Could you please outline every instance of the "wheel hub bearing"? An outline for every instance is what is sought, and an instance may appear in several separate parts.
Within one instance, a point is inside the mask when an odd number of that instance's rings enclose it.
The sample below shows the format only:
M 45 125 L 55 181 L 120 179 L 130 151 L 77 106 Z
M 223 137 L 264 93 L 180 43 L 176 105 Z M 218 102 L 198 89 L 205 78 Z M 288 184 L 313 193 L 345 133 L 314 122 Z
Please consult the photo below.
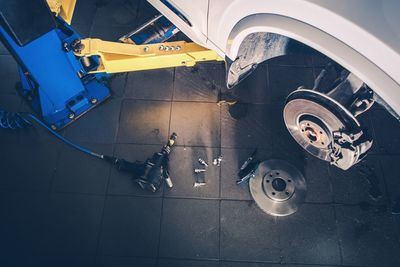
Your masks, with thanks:
M 278 216 L 286 216 L 292 214 L 297 211 L 299 207 L 304 201 L 306 194 L 306 183 L 303 176 L 295 167 L 284 161 L 280 160 L 268 160 L 259 164 L 259 165 L 255 172 L 254 176 L 249 183 L 251 195 L 259 207 L 265 212 L 271 215 Z

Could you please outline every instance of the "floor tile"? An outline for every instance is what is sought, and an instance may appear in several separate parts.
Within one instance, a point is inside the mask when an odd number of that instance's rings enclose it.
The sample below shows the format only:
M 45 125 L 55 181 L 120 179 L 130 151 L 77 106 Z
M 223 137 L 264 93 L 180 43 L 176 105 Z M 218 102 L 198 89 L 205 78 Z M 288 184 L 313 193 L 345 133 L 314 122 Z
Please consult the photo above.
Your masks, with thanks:
M 221 110 L 221 146 L 225 148 L 248 148 L 252 149 L 257 148 L 269 148 L 274 145 L 273 138 L 274 130 L 271 128 L 270 109 L 268 105 L 237 104 L 231 107 L 223 106 Z
M 93 262 L 94 256 L 86 256 L 78 255 L 80 256 L 75 255 L 63 256 L 36 255 L 28 258 L 20 258 L 16 261 L 10 262 L 3 266 L 15 266 L 34 267 L 38 266 L 45 267 L 51 267 L 55 266 L 60 267 L 68 267 L 72 266 L 77 267 L 89 267 L 93 266 Z
M 97 2 L 97 6 L 96 15 L 94 21 L 94 25 L 111 26 L 129 26 L 136 27 L 135 21 L 137 16 L 138 1 L 113 0 L 112 1 L 108 0 L 102 0 Z M 130 29 L 134 31 L 134 28 Z
M 128 78 L 128 73 L 115 73 L 117 74 L 112 74 L 108 79 L 108 85 L 111 91 L 111 93 L 112 97 L 117 98 L 122 98 L 124 95 Z
M 280 262 L 279 231 L 279 226 L 275 223 L 275 218 L 264 213 L 252 202 L 242 201 L 222 201 L 221 206 L 221 214 L 220 218 L 221 228 L 221 239 L 220 243 L 221 255 L 221 260 L 261 261 L 276 262 Z
M 278 103 L 282 105 L 285 101 L 286 97 L 293 91 L 297 89 L 298 87 L 303 86 L 306 88 L 312 88 L 314 83 L 313 69 L 312 68 L 289 66 L 281 66 L 269 65 L 268 69 L 269 71 L 269 86 L 272 96 L 272 103 Z
M 220 171 L 220 167 L 212 165 L 213 158 L 217 158 L 219 155 L 219 149 L 215 149 L 202 147 L 174 147 L 170 155 L 170 161 L 169 166 L 171 178 L 174 185 L 173 188 L 164 190 L 164 196 L 206 198 L 219 198 Z M 206 169 L 206 172 L 197 174 L 193 173 L 195 168 Z M 194 188 L 194 182 L 205 182 L 206 185 Z M 209 166 L 205 167 L 199 163 L 199 158 L 205 160 Z
M 380 160 L 383 171 L 385 181 L 388 192 L 389 195 L 392 203 L 390 204 L 395 205 L 400 205 L 400 177 L 399 179 L 400 168 L 399 164 L 400 160 L 400 156 L 385 156 L 380 156 Z M 400 224 L 399 226 L 399 232 L 400 230 Z
M 66 128 L 66 133 L 65 137 L 75 142 L 92 142 L 96 139 L 96 143 L 101 143 L 110 144 L 114 142 L 118 125 L 118 123 L 121 105 L 121 101 L 118 99 L 108 99 L 103 103 L 91 110 Z
M 376 140 L 375 146 L 377 147 L 377 152 L 382 153 L 399 154 L 400 148 L 400 123 L 392 116 L 385 110 L 377 110 L 371 114 L 372 122 L 374 126 L 374 129 Z
M 160 250 L 160 257 L 186 258 L 199 259 L 218 259 L 219 230 L 219 224 L 218 220 L 219 214 L 219 202 L 215 200 L 201 200 L 179 199 L 164 199 L 162 225 L 161 229 Z
M 8 94 L 0 94 L 0 110 L 1 110 L 9 112 L 18 112 L 22 101 L 20 96 L 16 95 Z M 24 131 L 24 129 L 13 130 L 0 128 L 0 147 L 3 144 L 17 143 L 20 135 L 21 131 Z
M 154 100 L 164 100 L 168 101 L 172 100 L 174 77 L 174 71 L 173 67 L 168 69 L 152 70 L 147 71 L 133 72 L 128 74 L 127 84 L 125 92 L 125 96 L 129 98 L 139 99 Z
M 3 94 L 5 93 L 10 94 L 17 94 L 16 87 L 17 83 L 20 81 L 18 71 L 18 66 L 16 62 L 12 56 L 10 55 L 0 55 L 0 79 L 2 82 L 2 84 L 0 88 L 0 93 Z
M 45 219 L 46 209 L 48 202 L 48 198 L 44 195 L 37 193 L 16 193 L 2 192 L 0 195 L 0 212 L 2 218 L 0 221 L 0 263 L 5 262 L 9 263 L 9 266 L 16 266 L 18 261 L 22 258 L 28 258 L 32 257 L 39 252 L 38 245 L 42 239 L 46 228 L 45 225 L 46 221 Z
M 97 260 L 95 266 L 96 267 L 133 267 L 137 266 L 144 267 L 156 267 L 157 265 L 157 259 L 145 258 L 123 257 L 102 257 L 98 259 Z
M 188 260 L 165 259 L 164 259 L 160 259 L 158 265 L 156 266 L 161 267 L 188 267 L 186 266 L 195 267 L 219 267 L 219 263 L 218 261 L 214 261 Z
M 394 267 L 400 265 L 400 257 L 394 256 L 398 254 L 400 250 L 399 236 L 395 232 L 394 226 L 390 215 L 384 212 L 366 212 L 361 210 L 357 207 L 341 207 L 336 207 L 337 213 L 339 237 L 341 241 L 343 260 L 344 265 L 380 266 Z
M 289 264 L 282 264 L 264 263 L 244 262 L 221 262 L 221 263 L 220 267 L 315 267 L 320 265 L 303 265 L 293 264 L 295 265 Z M 326 267 L 330 265 L 322 265 Z
M 100 255 L 105 256 L 130 257 L 157 257 L 159 235 L 162 203 L 163 200 L 154 198 L 137 198 L 112 196 L 107 198 L 105 208 L 101 235 L 100 250 Z
M 110 164 L 92 156 L 83 153 L 70 147 L 64 146 L 61 149 L 59 158 L 57 164 L 53 184 L 53 191 L 60 192 L 68 192 L 94 194 L 104 194 L 110 173 Z M 97 153 L 109 155 L 113 155 L 113 149 L 112 145 L 81 144 L 85 147 Z
M 0 153 L 1 170 L 0 187 L 1 190 L 17 191 L 36 191 L 47 192 L 49 191 L 55 168 L 58 154 L 58 148 L 56 143 L 49 143 L 45 144 L 39 141 L 36 143 L 26 143 L 24 139 L 18 143 L 10 143 L 2 145 Z
M 57 194 L 52 194 L 49 203 L 49 208 L 46 217 L 46 234 L 42 238 L 41 254 L 57 256 L 81 255 L 94 256 L 96 251 L 98 238 L 100 227 L 100 221 L 102 214 L 104 202 L 104 197 L 87 195 Z
M 157 10 L 150 4 L 146 1 L 140 0 L 142 1 L 138 1 L 138 13 L 136 18 L 136 22 L 138 26 L 139 27 L 144 24 L 148 22 L 151 19 L 160 14 L 161 13 Z M 136 0 L 132 0 L 134 1 Z
M 340 265 L 340 254 L 334 215 L 334 211 L 332 207 L 328 205 L 319 205 L 303 204 L 296 213 L 290 216 L 278 218 L 276 223 L 280 226 L 280 243 L 283 262 L 306 264 L 320 264 L 322 265 L 331 264 Z
M 379 156 L 372 155 L 368 155 L 364 160 L 346 171 L 344 171 L 334 166 L 329 166 L 331 180 L 333 187 L 335 201 L 340 203 L 355 204 L 362 202 L 374 202 L 385 201 L 387 200 L 384 181 L 379 159 Z
M 141 196 L 156 197 L 161 197 L 163 190 L 162 186 L 156 193 L 154 193 L 142 189 L 138 184 L 133 181 L 133 174 L 118 171 L 115 167 L 112 167 L 108 189 L 108 194 L 127 195 Z M 138 161 L 144 162 L 148 158 L 152 156 L 155 153 L 160 151 L 162 147 L 161 145 L 140 145 L 118 144 L 115 148 L 114 156 L 133 162 Z
M 91 26 L 93 22 L 95 15 L 97 6 L 98 0 L 85 0 L 83 1 L 77 1 L 75 8 L 72 22 L 74 23 L 72 24 L 80 24 L 87 25 Z
M 223 63 L 215 63 L 211 64 L 207 63 L 203 63 L 196 66 L 188 68 L 184 67 L 180 68 L 176 68 L 175 77 L 175 82 L 174 101 L 194 101 L 211 102 L 216 103 L 218 99 L 218 95 L 221 89 L 225 87 L 225 68 Z
M 213 103 L 196 103 L 192 102 L 188 103 L 182 102 L 173 102 L 172 109 L 171 125 L 170 129 L 178 134 L 178 142 L 180 145 L 191 146 L 207 146 L 216 147 L 220 145 L 220 120 L 219 107 Z
M 127 100 L 125 100 L 122 105 L 121 112 L 120 125 L 117 139 L 119 143 L 151 144 L 163 144 L 167 142 L 169 126 L 169 122 L 171 106 L 170 102 L 160 101 Z

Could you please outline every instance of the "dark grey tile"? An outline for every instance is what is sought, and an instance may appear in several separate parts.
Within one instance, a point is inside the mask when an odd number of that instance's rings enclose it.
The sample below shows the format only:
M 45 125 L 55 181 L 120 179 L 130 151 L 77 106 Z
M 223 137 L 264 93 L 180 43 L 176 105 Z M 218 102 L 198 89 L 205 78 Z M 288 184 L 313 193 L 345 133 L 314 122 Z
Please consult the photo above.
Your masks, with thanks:
M 36 191 L 49 192 L 51 182 L 54 172 L 58 154 L 58 145 L 55 143 L 47 143 L 37 140 L 37 143 L 26 143 L 26 140 L 21 140 L 16 143 L 12 142 L 3 144 L 0 151 L 0 160 L 2 168 L 1 172 L 0 185 L 0 190 L 23 191 Z
M 77 255 L 62 256 L 46 255 L 35 255 L 34 257 L 24 258 L 20 258 L 16 261 L 10 262 L 6 266 L 16 266 L 37 267 L 35 266 L 50 267 L 54 266 L 61 267 L 67 267 L 71 266 L 82 267 L 86 267 L 93 266 L 94 258 L 93 256 Z
M 178 141 L 180 145 L 191 146 L 210 146 L 215 147 L 220 146 L 220 109 L 216 104 L 210 103 L 197 103 L 173 102 L 172 108 L 171 125 L 170 129 L 178 134 Z
M 75 142 L 93 142 L 94 139 L 96 143 L 101 143 L 110 144 L 114 142 L 118 125 L 118 123 L 121 105 L 121 101 L 118 99 L 108 99 L 103 103 L 102 103 L 74 122 L 65 129 L 66 131 L 65 137 Z
M 21 99 L 18 95 L 6 94 L 0 94 L 0 110 L 6 111 L 9 112 L 18 112 L 21 105 Z M 18 143 L 18 139 L 22 130 L 16 130 L 4 129 L 0 128 L 0 146 L 2 146 L 2 144 L 16 144 Z
M 221 146 L 225 148 L 271 148 L 274 144 L 273 138 L 274 130 L 271 128 L 270 107 L 267 105 L 236 104 L 228 107 L 224 105 L 221 109 Z
M 330 164 L 311 155 L 306 154 L 302 162 L 302 166 L 295 166 L 301 170 L 306 180 L 307 188 L 307 195 L 305 201 L 315 203 L 332 202 L 334 198 L 331 180 L 329 174 L 329 170 Z
M 112 26 L 127 26 L 132 27 L 131 31 L 135 29 L 137 25 L 136 20 L 138 8 L 138 1 L 114 0 L 101 0 L 97 2 L 97 8 L 96 15 L 94 21 L 94 25 L 100 25 L 109 27 Z
M 115 98 L 122 98 L 124 95 L 127 84 L 128 77 L 128 73 L 115 73 L 117 74 L 113 74 L 107 79 L 109 88 L 110 88 L 112 96 Z
M 331 61 L 333 61 L 330 58 L 316 51 L 314 55 L 312 55 L 313 65 L 316 67 L 324 67 Z
M 136 267 L 134 266 L 143 267 L 156 267 L 157 265 L 157 259 L 145 258 L 123 257 L 100 257 L 96 262 L 95 267 Z
M 341 261 L 335 221 L 334 211 L 332 207 L 328 205 L 319 205 L 303 204 L 295 214 L 287 217 L 278 217 L 276 222 L 280 228 L 280 243 L 283 262 L 306 264 L 322 264 L 320 265 L 332 264 L 339 265 Z
M 163 101 L 126 100 L 123 103 L 121 111 L 120 125 L 117 139 L 119 143 L 151 144 L 162 144 L 166 143 L 168 136 L 170 112 L 171 110 L 171 103 Z
M 194 267 L 219 267 L 219 262 L 217 261 L 212 261 L 192 260 L 188 260 L 168 259 L 160 259 L 158 265 L 156 266 L 161 267 L 188 267 L 186 266 Z
M 268 65 L 264 63 L 258 66 L 254 72 L 248 77 L 232 89 L 231 90 L 237 97 L 239 103 L 267 104 L 271 103 L 271 95 L 270 91 L 268 87 Z M 223 92 L 229 92 L 225 88 Z
M 74 20 L 71 26 L 74 30 L 80 35 L 82 39 L 87 38 L 89 38 L 91 29 L 91 24 L 74 23 Z
M 371 115 L 372 121 L 374 128 L 376 145 L 377 149 L 376 150 L 380 153 L 384 153 L 399 154 L 400 148 L 400 123 L 392 116 L 385 110 L 375 110 Z
M 219 149 L 215 149 L 203 147 L 175 147 L 170 155 L 170 173 L 172 181 L 174 185 L 173 188 L 164 190 L 164 196 L 183 197 L 210 198 L 219 198 L 220 171 L 220 167 L 212 165 L 213 158 L 219 157 Z M 195 168 L 206 169 L 206 172 L 197 174 L 193 173 Z M 194 188 L 194 182 L 206 182 L 206 185 Z M 209 166 L 205 167 L 198 162 L 199 158 L 201 158 L 207 162 Z
M 11 54 L 9 52 L 3 44 L 4 43 L 0 42 L 0 55 L 7 55 Z
M 387 187 L 388 193 L 393 204 L 397 203 L 400 204 L 400 166 L 399 164 L 400 160 L 400 156 L 390 156 L 384 155 L 379 158 L 380 160 L 383 171 L 385 182 Z M 399 225 L 399 232 L 400 230 L 400 223 Z
M 334 166 L 329 166 L 331 180 L 333 187 L 335 201 L 340 203 L 355 204 L 366 201 L 371 202 L 371 201 L 375 202 L 379 201 L 383 202 L 387 200 L 385 189 L 385 185 L 379 159 L 379 156 L 372 155 L 368 155 L 364 160 L 346 171 L 344 171 Z
M 77 1 L 74 12 L 74 15 L 72 21 L 72 25 L 77 24 L 81 24 L 91 26 L 93 22 L 96 13 L 96 9 L 98 0 L 85 0 L 83 1 Z
M 173 67 L 168 69 L 152 70 L 146 71 L 132 72 L 128 74 L 128 78 L 125 92 L 125 96 L 129 98 L 139 99 L 154 100 L 165 100 L 169 101 L 172 99 L 173 89 L 174 75 L 174 71 Z
M 0 55 L 0 80 L 2 81 L 2 85 L 0 89 L 0 93 L 3 94 L 17 94 L 16 87 L 17 83 L 20 81 L 18 71 L 18 66 L 16 62 L 12 56 L 10 55 Z
M 0 262 L 10 263 L 8 266 L 18 266 L 16 263 L 22 258 L 31 258 L 40 251 L 38 247 L 46 230 L 45 223 L 46 222 L 45 218 L 48 202 L 48 198 L 44 195 L 36 193 L 17 193 L 1 192 L 0 197 L 0 213 L 2 218 L 0 221 Z
M 280 264 L 266 263 L 246 262 L 221 262 L 221 263 L 220 267 L 315 267 L 316 265 L 304 265 L 294 264 L 295 265 L 290 264 L 286 264 L 278 263 Z M 326 267 L 331 265 L 323 265 Z M 322 265 L 318 265 L 316 266 L 322 266 Z
M 201 200 L 179 199 L 164 199 L 163 210 L 163 215 L 161 231 L 160 248 L 159 256 L 164 257 L 201 259 L 218 259 L 219 231 L 219 202 L 216 200 Z
M 275 218 L 264 213 L 252 202 L 244 201 L 221 201 L 221 214 L 220 218 L 221 228 L 220 241 L 221 259 L 226 260 L 256 261 L 280 262 L 280 257 L 279 234 L 281 228 L 275 223 Z
M 313 59 L 312 55 L 301 53 L 297 53 L 295 54 L 285 55 L 273 58 L 267 61 L 269 65 L 286 66 L 301 66 L 312 67 L 313 65 Z
M 282 107 L 288 95 L 299 87 L 304 86 L 307 88 L 312 88 L 314 83 L 313 69 L 308 67 L 286 66 L 281 66 L 269 65 L 268 69 L 269 71 L 269 87 L 272 97 L 272 103 L 281 104 Z
M 104 202 L 104 197 L 96 196 L 72 194 L 52 194 L 49 201 L 49 208 L 46 217 L 46 234 L 42 238 L 41 254 L 57 256 L 81 255 L 85 255 L 94 257 L 96 250 Z
M 141 0 L 138 4 L 138 10 L 137 15 L 136 22 L 138 26 L 139 27 L 147 22 L 151 19 L 161 13 L 157 10 L 150 4 L 146 1 Z M 132 0 L 134 1 L 136 0 Z
M 188 68 L 184 67 L 176 68 L 175 77 L 175 82 L 174 101 L 193 101 L 212 102 L 216 103 L 218 99 L 218 95 L 222 87 L 225 88 L 225 66 L 221 63 L 204 63 Z
M 160 198 L 142 198 L 120 197 L 113 196 L 107 198 L 104 214 L 100 245 L 100 252 L 102 256 L 133 257 L 156 257 L 157 255 L 161 215 L 162 201 Z
M 110 164 L 92 156 L 82 153 L 82 152 L 67 146 L 62 146 L 56 169 L 55 176 L 53 183 L 53 191 L 60 192 L 68 192 L 94 194 L 104 194 L 106 190 L 106 186 L 110 175 Z M 112 145 L 81 144 L 85 147 L 100 154 L 111 155 L 113 154 L 113 149 Z
M 144 190 L 137 184 L 133 180 L 133 175 L 129 173 L 125 172 L 120 172 L 113 166 L 111 170 L 110 180 L 108 188 L 108 194 L 126 195 L 145 196 L 161 197 L 163 188 L 161 188 L 158 192 L 154 193 Z M 138 145 L 118 144 L 115 148 L 115 156 L 132 162 L 139 161 L 144 162 L 148 158 L 152 156 L 155 152 L 159 152 L 161 149 L 161 145 Z
M 367 212 L 363 211 L 357 207 L 352 207 L 338 206 L 336 209 L 338 224 L 338 230 L 341 243 L 343 258 L 343 264 L 347 265 L 370 266 L 383 266 L 394 267 L 400 265 L 400 258 L 398 255 L 400 248 L 399 237 L 396 233 L 391 216 L 387 212 L 371 211 Z

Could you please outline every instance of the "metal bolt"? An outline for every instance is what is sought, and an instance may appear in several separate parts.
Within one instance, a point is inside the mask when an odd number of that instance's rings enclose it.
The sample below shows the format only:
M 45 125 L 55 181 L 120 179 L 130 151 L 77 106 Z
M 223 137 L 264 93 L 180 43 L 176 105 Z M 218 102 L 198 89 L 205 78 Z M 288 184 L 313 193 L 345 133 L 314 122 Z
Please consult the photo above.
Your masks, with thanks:
M 200 164 L 205 165 L 203 166 L 208 167 L 208 165 L 205 160 L 204 160 L 201 158 L 198 159 L 198 160 Z
M 89 101 L 93 104 L 95 104 L 99 101 L 95 98 L 93 98 Z
M 196 169 L 195 168 L 194 173 L 199 174 L 197 173 L 202 173 L 206 171 L 205 169 Z
M 54 125 L 49 126 L 51 127 L 51 129 L 55 131 L 56 129 L 57 131 L 57 127 L 58 126 Z
M 176 46 L 175 50 L 179 51 L 180 49 L 181 51 L 181 46 Z
M 164 50 L 164 46 L 162 45 L 160 45 L 159 48 L 160 51 Z
M 145 47 L 144 48 L 144 52 L 148 52 L 149 51 L 149 47 L 147 46 Z
M 75 114 L 74 113 L 70 113 L 68 116 L 69 120 L 70 118 L 71 120 L 75 118 Z
M 206 183 L 204 182 L 195 182 L 193 187 L 198 187 L 206 185 Z

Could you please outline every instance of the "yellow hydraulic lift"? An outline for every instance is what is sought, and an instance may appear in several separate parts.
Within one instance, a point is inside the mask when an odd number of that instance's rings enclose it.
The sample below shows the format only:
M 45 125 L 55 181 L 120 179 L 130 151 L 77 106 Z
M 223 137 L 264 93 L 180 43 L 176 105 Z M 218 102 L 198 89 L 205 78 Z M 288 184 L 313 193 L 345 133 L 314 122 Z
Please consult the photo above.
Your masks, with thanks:
M 93 73 L 101 72 L 112 73 L 126 72 L 155 69 L 172 67 L 185 66 L 189 67 L 194 65 L 198 62 L 208 61 L 223 60 L 215 51 L 203 47 L 192 42 L 188 43 L 183 41 L 158 43 L 154 44 L 137 45 L 132 43 L 112 42 L 89 38 L 81 40 L 80 50 L 74 52 L 76 55 L 82 57 L 82 61 L 85 65 L 85 58 L 92 56 L 99 56 L 100 60 L 100 65 Z M 62 17 L 67 23 L 71 23 L 76 2 L 76 0 L 47 0 L 50 9 L 57 15 Z M 91 64 L 88 60 L 86 63 Z

